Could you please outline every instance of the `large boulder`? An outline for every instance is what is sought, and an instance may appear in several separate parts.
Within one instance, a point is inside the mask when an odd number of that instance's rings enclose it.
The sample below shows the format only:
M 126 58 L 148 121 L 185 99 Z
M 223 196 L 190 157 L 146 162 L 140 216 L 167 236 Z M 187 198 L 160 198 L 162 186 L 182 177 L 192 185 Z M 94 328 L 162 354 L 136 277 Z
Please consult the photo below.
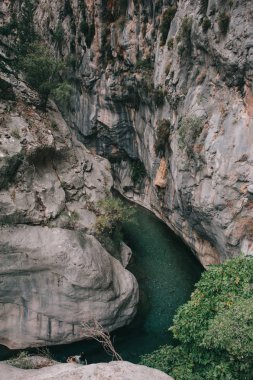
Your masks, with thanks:
M 0 277 L 1 281 L 0 296 L 0 343 L 12 349 L 34 346 L 51 345 L 72 342 L 82 339 L 84 332 L 81 323 L 95 319 L 108 330 L 116 329 L 129 323 L 135 315 L 138 299 L 138 285 L 133 275 L 122 267 L 120 262 L 109 255 L 93 236 L 71 230 L 36 226 L 23 226 L 19 227 L 2 227 L 0 233 Z
M 20 380 L 60 380 L 64 379 L 75 380 L 150 380 L 173 380 L 171 377 L 160 371 L 140 365 L 136 365 L 128 362 L 112 362 L 108 363 L 92 364 L 88 366 L 68 364 L 60 364 L 49 367 L 47 367 L 37 370 L 25 370 L 12 367 L 6 364 L 0 364 L 0 370 L 2 375 L 6 378 Z

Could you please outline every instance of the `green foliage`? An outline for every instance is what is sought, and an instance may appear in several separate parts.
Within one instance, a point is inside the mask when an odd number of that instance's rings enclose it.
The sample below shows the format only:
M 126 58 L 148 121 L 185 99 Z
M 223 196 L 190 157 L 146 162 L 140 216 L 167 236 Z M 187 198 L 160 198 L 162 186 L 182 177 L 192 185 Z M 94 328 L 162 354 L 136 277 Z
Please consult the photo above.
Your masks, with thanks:
M 24 351 L 21 351 L 16 357 L 6 361 L 7 363 L 8 364 L 18 368 L 25 369 L 34 369 L 35 367 L 28 353 Z
M 141 182 L 146 175 L 147 174 L 146 171 L 145 167 L 142 161 L 138 160 L 132 160 L 130 161 L 131 173 L 131 177 L 134 184 L 135 185 Z
M 167 43 L 167 46 L 168 50 L 172 50 L 174 45 L 174 38 L 170 38 Z
M 155 149 L 156 154 L 162 153 L 163 154 L 165 150 L 166 144 L 170 135 L 171 127 L 170 121 L 168 120 L 162 119 L 164 120 L 159 121 L 156 132 L 156 136 Z
M 208 17 L 204 17 L 202 23 L 202 29 L 204 33 L 207 33 L 208 30 L 211 26 L 211 22 L 209 18 Z
M 220 31 L 223 35 L 226 35 L 228 31 L 230 20 L 230 16 L 225 12 L 221 12 L 218 17 L 218 23 Z
M 20 19 L 19 17 L 17 28 L 18 42 L 17 46 L 17 50 L 18 58 L 20 57 L 24 57 L 26 55 L 30 45 L 35 42 L 36 38 L 37 38 L 36 35 L 34 27 L 33 18 L 35 6 L 35 4 L 33 0 L 24 0 L 22 3 L 21 12 Z
M 153 67 L 153 65 L 150 59 L 151 58 L 145 58 L 147 59 L 138 60 L 136 63 L 136 69 L 147 70 L 152 69 Z
M 220 312 L 210 321 L 208 330 L 206 333 L 202 343 L 205 348 L 212 349 L 224 350 L 226 351 L 237 360 L 243 362 L 243 361 L 253 359 L 253 297 L 247 299 L 243 299 L 235 297 L 235 299 L 229 308 L 225 309 L 222 313 Z
M 0 35 L 5 36 L 7 36 L 11 34 L 17 27 L 17 21 L 14 17 L 10 22 L 0 27 Z
M 187 57 L 191 54 L 192 48 L 191 36 L 192 24 L 192 20 L 191 18 L 187 16 L 183 18 L 181 25 L 176 38 L 177 42 L 181 44 L 178 45 L 178 52 L 181 57 L 181 58 L 186 57 Z
M 163 106 L 165 99 L 165 92 L 161 87 L 157 87 L 157 88 L 153 90 L 153 98 L 156 106 L 159 107 Z
M 134 209 L 128 205 L 118 198 L 111 196 L 107 198 L 98 202 L 98 207 L 97 211 L 99 214 L 96 221 L 95 226 L 95 232 L 98 239 L 108 252 L 115 256 L 117 256 L 123 236 L 122 235 L 122 231 L 123 223 L 133 221 Z
M 165 11 L 162 16 L 162 22 L 161 20 L 160 31 L 161 35 L 160 44 L 163 46 L 165 44 L 170 27 L 172 21 L 177 11 L 177 9 L 176 5 L 170 5 Z
M 57 43 L 60 47 L 64 39 L 64 31 L 63 27 L 61 23 L 58 23 L 58 24 L 54 32 L 53 33 L 53 38 L 56 43 Z
M 199 117 L 193 116 L 188 116 L 190 117 L 183 118 L 179 124 L 179 130 L 178 143 L 180 148 L 182 149 L 187 148 L 187 152 L 190 156 L 193 147 L 203 128 L 203 119 Z
M 47 103 L 48 98 L 52 91 L 57 89 L 58 86 L 61 85 L 60 80 L 60 70 L 64 69 L 64 64 L 55 58 L 53 56 L 50 50 L 43 45 L 38 43 L 30 44 L 26 57 L 22 59 L 21 63 L 21 67 L 25 74 L 27 80 L 32 87 L 38 91 L 41 97 L 41 104 L 42 108 L 45 108 Z
M 251 380 L 253 371 L 253 296 L 252 292 L 253 282 L 253 259 L 240 257 L 228 261 L 221 265 L 211 266 L 209 270 L 203 274 L 189 302 L 180 307 L 174 319 L 171 330 L 178 343 L 176 347 L 165 346 L 142 359 L 142 363 L 165 371 L 178 380 L 230 380 Z
M 54 98 L 59 105 L 61 107 L 67 109 L 65 108 L 69 108 L 70 104 L 70 99 L 73 91 L 73 87 L 67 82 L 65 81 L 61 83 L 54 89 L 53 94 Z

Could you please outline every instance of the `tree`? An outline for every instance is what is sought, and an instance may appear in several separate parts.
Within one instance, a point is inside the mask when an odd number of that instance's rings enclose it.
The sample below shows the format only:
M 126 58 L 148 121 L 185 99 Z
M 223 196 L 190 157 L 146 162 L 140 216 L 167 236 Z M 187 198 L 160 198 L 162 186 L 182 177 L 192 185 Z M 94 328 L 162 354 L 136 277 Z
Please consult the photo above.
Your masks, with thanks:
M 27 80 L 32 87 L 39 92 L 41 99 L 41 108 L 45 110 L 49 96 L 53 91 L 57 92 L 57 88 L 61 87 L 61 97 L 63 97 L 62 92 L 63 89 L 61 81 L 60 73 L 66 66 L 58 59 L 54 58 L 50 50 L 41 43 L 34 43 L 29 46 L 27 54 L 21 61 L 21 67 L 25 74 Z M 68 93 L 70 88 L 67 88 Z
M 133 220 L 134 211 L 133 207 L 130 207 L 118 198 L 111 196 L 98 202 L 98 206 L 97 210 L 98 216 L 95 225 L 95 229 L 97 237 L 100 241 L 111 254 L 115 253 L 119 247 L 119 245 L 122 240 L 122 231 L 123 223 L 128 222 Z
M 253 366 L 253 295 L 252 287 L 253 283 L 253 259 L 240 257 L 228 261 L 221 265 L 211 266 L 209 270 L 203 274 L 189 302 L 180 307 L 173 321 L 173 325 L 170 329 L 178 342 L 177 347 L 167 346 L 163 347 L 151 354 L 143 357 L 142 363 L 165 371 L 173 376 L 178 380 L 186 379 L 191 380 L 252 380 Z

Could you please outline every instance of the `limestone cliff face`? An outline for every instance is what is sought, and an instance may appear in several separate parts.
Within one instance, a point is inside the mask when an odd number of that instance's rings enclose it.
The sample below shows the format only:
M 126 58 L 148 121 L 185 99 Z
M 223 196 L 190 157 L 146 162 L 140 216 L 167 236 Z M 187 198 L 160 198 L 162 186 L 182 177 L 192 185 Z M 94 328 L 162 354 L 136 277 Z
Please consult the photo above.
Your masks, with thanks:
M 95 203 L 109 193 L 113 183 L 109 164 L 107 160 L 89 152 L 77 139 L 62 117 L 54 103 L 50 103 L 46 113 L 38 110 L 38 96 L 12 71 L 6 73 L 0 72 L 0 86 L 3 90 L 0 94 L 0 284 L 0 343 L 12 349 L 67 343 L 82 339 L 85 333 L 81 323 L 96 320 L 109 330 L 113 330 L 130 323 L 136 312 L 138 300 L 138 286 L 134 276 L 123 267 L 119 261 L 109 255 L 94 236 L 94 224 L 96 220 Z M 126 246 L 123 245 L 124 261 L 129 253 Z
M 253 16 L 251 0 L 225 2 L 221 0 L 153 1 L 58 0 L 39 0 L 35 15 L 38 31 L 62 58 L 71 61 L 73 69 L 70 77 L 75 78 L 76 89 L 72 100 L 71 109 L 65 117 L 80 133 L 84 142 L 97 153 L 111 159 L 115 186 L 122 194 L 152 210 L 164 220 L 196 253 L 203 264 L 216 263 L 239 253 L 252 254 L 253 250 L 251 185 L 253 181 L 253 120 L 253 97 L 252 86 L 253 64 Z M 63 32 L 61 41 L 55 41 L 54 32 L 60 26 Z M 140 162 L 144 163 L 146 175 Z

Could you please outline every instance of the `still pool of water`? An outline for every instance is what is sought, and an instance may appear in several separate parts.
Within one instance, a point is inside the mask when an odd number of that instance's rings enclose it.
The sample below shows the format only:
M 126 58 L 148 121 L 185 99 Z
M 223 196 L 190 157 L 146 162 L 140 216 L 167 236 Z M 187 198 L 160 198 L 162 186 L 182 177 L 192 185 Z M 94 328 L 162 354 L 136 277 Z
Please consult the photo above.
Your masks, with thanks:
M 199 279 L 203 269 L 191 252 L 171 230 L 150 212 L 136 205 L 135 223 L 124 225 L 124 240 L 133 250 L 133 259 L 128 268 L 135 276 L 139 284 L 141 299 L 137 316 L 131 325 L 115 332 L 112 337 L 116 349 L 124 360 L 138 363 L 141 355 L 152 352 L 161 345 L 172 342 L 172 338 L 168 330 L 177 309 L 181 305 L 188 300 L 195 284 Z M 98 343 L 84 341 L 66 345 L 51 347 L 50 352 L 56 360 L 65 362 L 69 355 L 78 355 L 84 351 L 88 364 L 111 360 Z

